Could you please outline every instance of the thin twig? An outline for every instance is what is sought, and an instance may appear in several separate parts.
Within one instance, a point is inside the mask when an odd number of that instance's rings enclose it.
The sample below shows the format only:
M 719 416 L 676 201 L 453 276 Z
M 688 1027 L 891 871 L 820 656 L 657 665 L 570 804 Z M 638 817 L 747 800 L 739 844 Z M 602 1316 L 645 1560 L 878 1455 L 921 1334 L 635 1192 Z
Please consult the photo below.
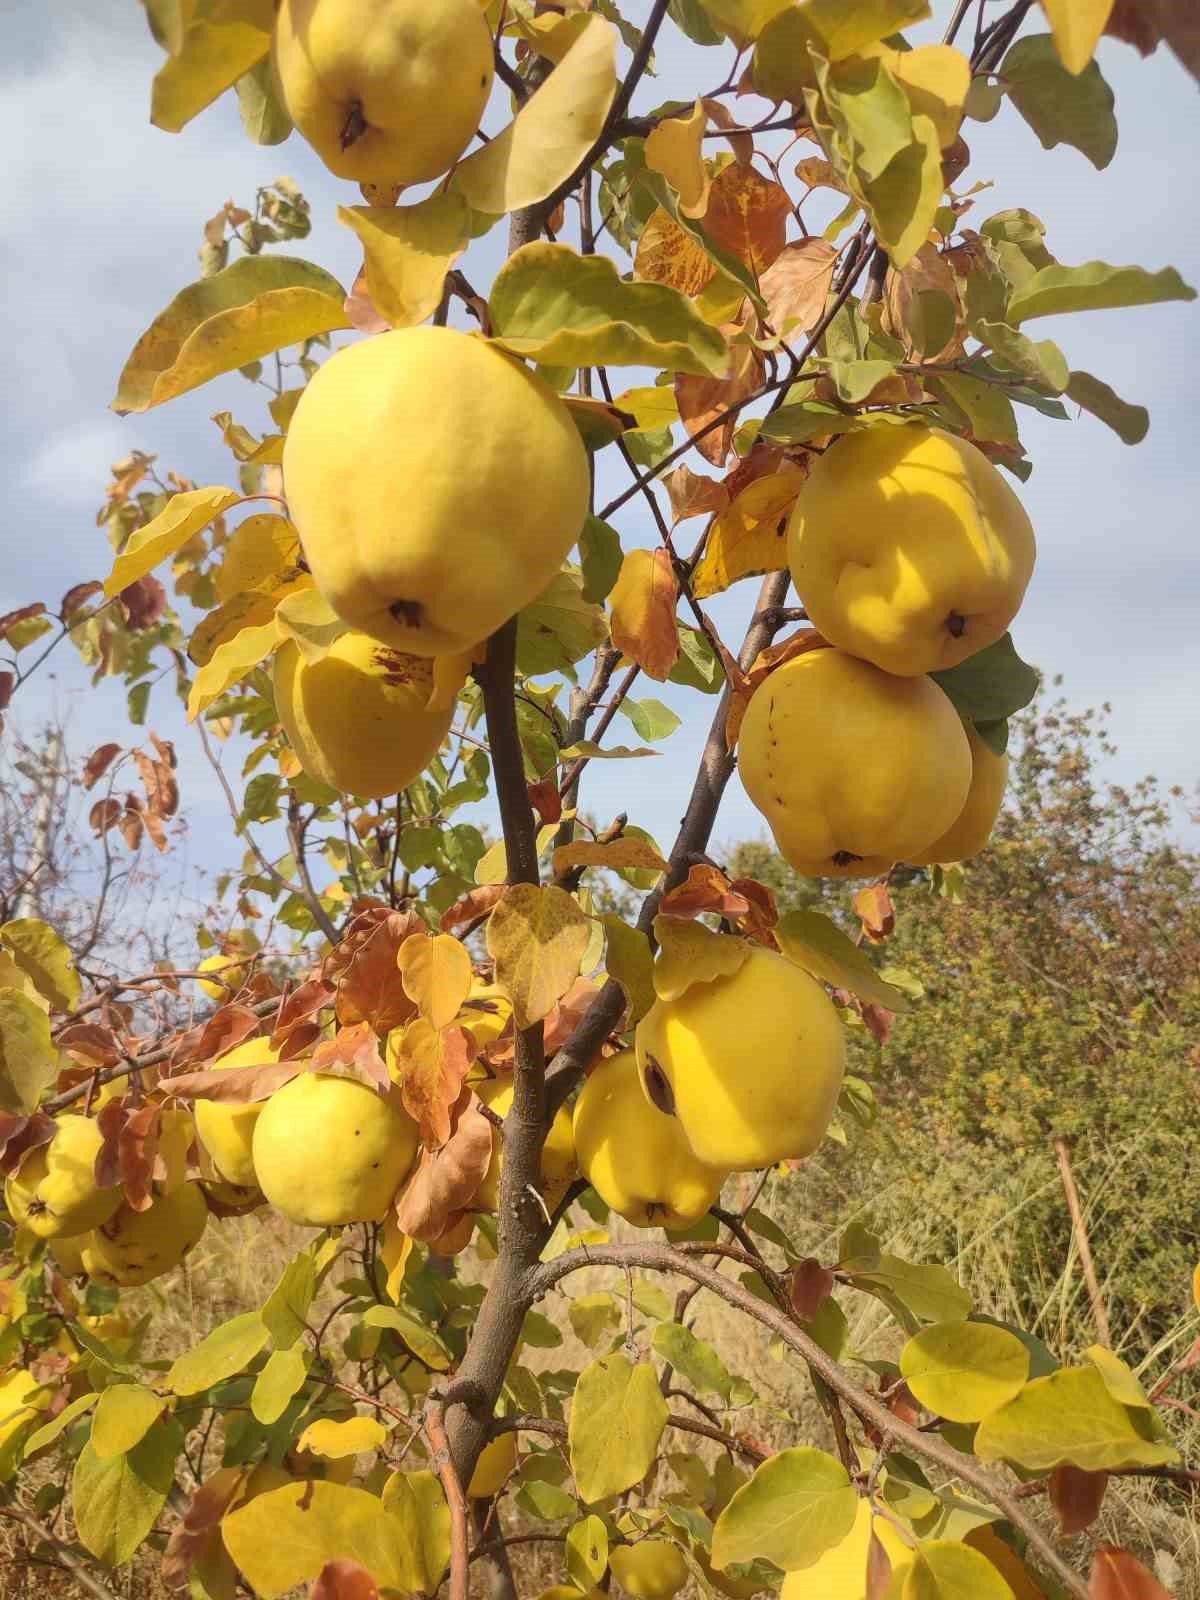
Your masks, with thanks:
M 18 1504 L 12 1503 L 0 1508 L 0 1514 L 21 1524 L 28 1532 L 54 1552 L 59 1563 L 71 1576 L 82 1590 L 95 1600 L 118 1600 L 116 1593 L 91 1572 L 69 1546 L 52 1536 L 36 1517 Z
M 1110 1348 L 1112 1342 L 1110 1325 L 1090 1246 L 1090 1241 L 1070 1160 L 1069 1148 L 1066 1138 L 1059 1136 L 1053 1140 L 1063 1188 L 1075 1235 L 1094 1320 L 1103 1346 Z
M 450 1535 L 451 1550 L 450 1600 L 468 1600 L 470 1548 L 468 1530 L 468 1507 L 465 1495 L 452 1459 L 445 1428 L 444 1401 L 431 1397 L 425 1409 L 424 1428 L 431 1447 L 433 1465 L 440 1478 L 450 1511 L 451 1525 Z

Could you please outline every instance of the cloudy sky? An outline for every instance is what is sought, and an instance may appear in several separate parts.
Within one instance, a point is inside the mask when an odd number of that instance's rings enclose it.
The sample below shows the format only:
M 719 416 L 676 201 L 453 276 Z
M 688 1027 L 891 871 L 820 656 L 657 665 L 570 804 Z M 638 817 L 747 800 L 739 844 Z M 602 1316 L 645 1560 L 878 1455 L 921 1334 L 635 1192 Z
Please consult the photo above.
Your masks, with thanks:
M 313 202 L 314 233 L 303 249 L 349 284 L 357 265 L 355 240 L 334 218 L 335 205 L 358 197 L 327 174 L 297 136 L 270 150 L 244 138 L 231 96 L 173 137 L 148 124 L 150 80 L 160 58 L 135 0 L 56 0 L 50 7 L 12 1 L 0 8 L 0 146 L 5 198 L 0 284 L 8 311 L 4 456 L 9 528 L 0 548 L 0 608 L 57 597 L 70 585 L 108 570 L 108 546 L 93 521 L 110 464 L 137 446 L 200 482 L 228 482 L 228 460 L 209 417 L 227 406 L 247 425 L 263 427 L 254 393 L 240 378 L 223 379 L 146 416 L 117 419 L 108 408 L 123 360 L 151 317 L 196 274 L 201 225 L 228 198 L 251 205 L 255 187 L 288 173 Z M 1038 531 L 1041 563 L 1015 631 L 1018 647 L 1080 706 L 1109 701 L 1119 754 L 1109 776 L 1127 783 L 1146 773 L 1194 792 L 1200 779 L 1200 564 L 1196 552 L 1197 441 L 1195 379 L 1200 348 L 1200 308 L 1181 304 L 1042 321 L 1036 335 L 1059 340 L 1072 366 L 1092 371 L 1153 414 L 1149 440 L 1132 450 L 1088 415 L 1062 424 L 1023 410 L 1020 428 L 1036 470 L 1022 493 Z M 1174 265 L 1193 283 L 1200 282 L 1196 87 L 1165 49 L 1144 63 L 1129 48 L 1103 40 L 1099 59 L 1116 93 L 1121 144 L 1103 174 L 1068 147 L 1047 154 L 1010 108 L 989 125 L 967 124 L 975 177 L 993 181 L 970 221 L 1019 204 L 1042 216 L 1059 260 Z M 687 695 L 673 701 L 691 724 L 668 741 L 659 760 L 597 772 L 587 803 L 602 817 L 625 806 L 669 844 L 711 704 Z M 65 647 L 13 708 L 27 733 L 53 705 L 68 712 L 80 752 L 107 739 L 127 741 L 123 691 L 91 687 Z M 179 742 L 193 862 L 229 860 L 228 827 L 218 791 L 168 692 L 152 700 L 150 724 Z M 638 105 L 691 96 L 711 80 L 712 56 L 672 44 Z M 758 833 L 761 824 L 734 783 L 717 832 L 723 840 Z M 725 638 L 734 641 L 752 595 L 753 583 L 713 609 Z M 470 261 L 473 280 L 485 283 L 497 258 L 499 229 Z M 655 542 L 637 507 L 621 526 L 626 545 Z M 647 0 L 627 0 L 626 12 L 641 21 Z M 619 484 L 620 460 L 606 466 L 605 483 Z M 236 787 L 239 755 L 226 755 Z

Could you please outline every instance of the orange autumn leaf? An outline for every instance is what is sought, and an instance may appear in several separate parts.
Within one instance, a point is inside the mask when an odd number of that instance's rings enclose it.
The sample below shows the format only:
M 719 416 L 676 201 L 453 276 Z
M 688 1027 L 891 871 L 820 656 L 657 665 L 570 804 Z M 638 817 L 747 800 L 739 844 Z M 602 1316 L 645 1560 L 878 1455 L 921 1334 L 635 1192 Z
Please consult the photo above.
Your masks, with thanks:
M 731 337 L 741 331 L 739 324 L 726 324 L 721 330 L 730 338 L 731 374 L 724 379 L 678 372 L 675 379 L 675 394 L 680 417 L 690 436 L 696 440 L 696 449 L 714 466 L 721 467 L 728 457 L 739 418 L 738 413 L 729 414 L 730 408 L 756 395 L 762 385 L 765 366 L 761 353 L 750 344 L 737 342 Z M 710 426 L 719 416 L 726 419 L 717 427 Z
M 736 162 L 723 170 L 713 182 L 703 222 L 705 230 L 713 241 L 736 255 L 757 274 L 764 273 L 784 248 L 787 223 L 792 214 L 792 202 L 780 184 L 763 176 L 753 167 Z
M 726 510 L 718 514 L 711 530 L 705 554 L 695 571 L 692 588 L 697 600 L 720 593 L 740 578 L 780 569 L 787 565 L 787 527 L 789 514 L 807 476 L 807 466 L 789 461 L 768 477 L 758 478 L 746 486 Z
M 679 644 L 676 614 L 678 591 L 669 553 L 664 549 L 636 549 L 625 554 L 619 576 L 610 596 L 612 643 L 654 679 L 665 682 L 678 657 Z

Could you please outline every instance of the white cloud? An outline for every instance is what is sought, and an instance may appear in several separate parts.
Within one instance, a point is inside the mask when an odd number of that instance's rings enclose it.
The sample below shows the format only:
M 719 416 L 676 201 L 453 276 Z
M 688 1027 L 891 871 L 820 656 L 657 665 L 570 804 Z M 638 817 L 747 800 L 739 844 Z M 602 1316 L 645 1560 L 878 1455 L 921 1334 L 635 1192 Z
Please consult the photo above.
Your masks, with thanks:
M 72 424 L 49 435 L 28 461 L 20 480 L 22 488 L 36 494 L 49 504 L 76 509 L 92 508 L 100 504 L 102 489 L 107 480 L 109 467 L 128 453 L 129 435 L 115 418 L 99 418 Z

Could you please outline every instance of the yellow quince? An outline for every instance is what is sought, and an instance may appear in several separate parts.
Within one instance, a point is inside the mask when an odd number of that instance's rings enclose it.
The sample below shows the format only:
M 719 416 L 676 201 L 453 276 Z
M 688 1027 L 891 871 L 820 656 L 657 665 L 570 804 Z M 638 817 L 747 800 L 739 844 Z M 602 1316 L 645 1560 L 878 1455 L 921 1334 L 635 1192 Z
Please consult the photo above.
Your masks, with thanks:
M 52 1141 L 29 1151 L 5 1185 L 5 1198 L 11 1217 L 40 1239 L 80 1235 L 107 1221 L 123 1201 L 120 1187 L 103 1188 L 95 1182 L 95 1163 L 104 1141 L 96 1120 L 76 1114 L 60 1117 Z
M 1007 782 L 1009 764 L 1007 755 L 998 755 L 980 736 L 973 725 L 965 724 L 972 760 L 972 777 L 966 801 L 957 819 L 946 832 L 927 848 L 907 858 L 912 864 L 921 865 L 965 861 L 978 854 L 987 845 L 1000 810 Z

